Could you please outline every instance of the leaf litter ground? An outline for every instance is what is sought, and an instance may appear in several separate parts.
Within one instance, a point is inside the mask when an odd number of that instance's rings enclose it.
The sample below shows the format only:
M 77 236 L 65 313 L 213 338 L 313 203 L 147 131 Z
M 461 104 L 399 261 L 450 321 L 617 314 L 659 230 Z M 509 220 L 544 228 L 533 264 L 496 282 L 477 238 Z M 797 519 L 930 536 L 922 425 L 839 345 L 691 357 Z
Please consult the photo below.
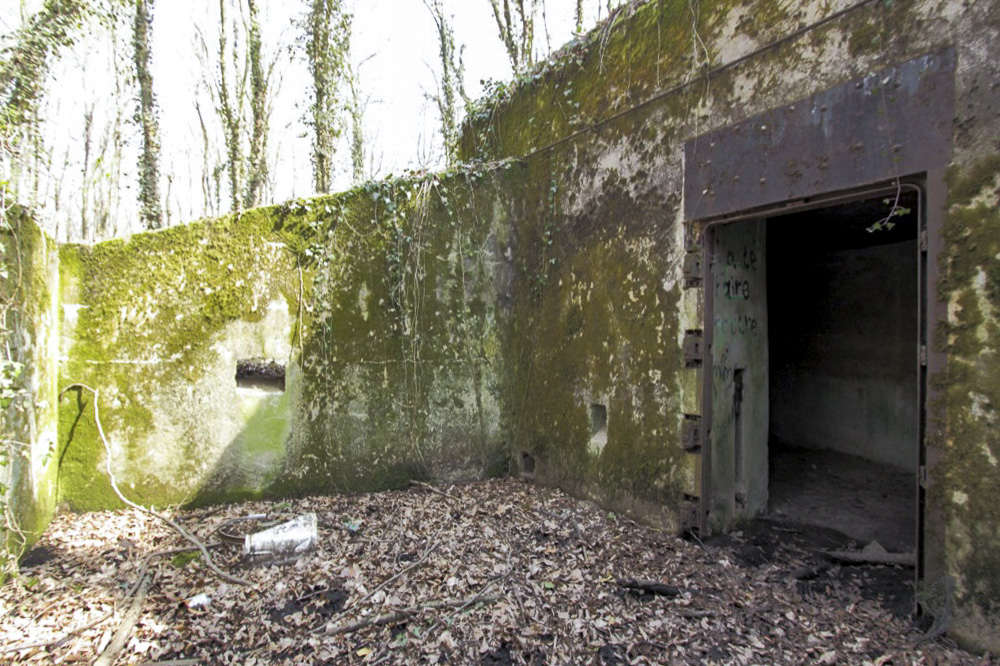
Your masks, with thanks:
M 131 608 L 134 619 L 114 664 L 737 664 L 992 664 L 994 660 L 965 653 L 944 638 L 929 639 L 907 615 L 913 599 L 910 568 L 828 565 L 815 549 L 843 546 L 836 533 L 759 521 L 736 533 L 705 544 L 657 531 L 551 489 L 508 479 L 457 486 L 243 504 L 177 512 L 173 517 L 211 546 L 214 560 L 225 570 L 250 582 L 246 587 L 215 578 L 194 551 L 147 557 L 152 553 L 189 546 L 174 531 L 151 516 L 135 511 L 59 515 L 22 565 L 22 574 L 0 590 L 0 662 L 22 664 L 92 662 L 113 643 Z M 238 546 L 218 542 L 216 529 L 230 520 L 254 514 L 288 517 L 308 512 L 318 514 L 319 547 L 293 562 L 247 566 Z M 664 583 L 677 593 L 653 594 L 621 585 L 628 580 Z M 249 521 L 229 524 L 246 531 L 259 526 Z M 200 593 L 209 599 L 204 606 L 192 602 Z M 140 576 L 147 581 L 145 594 L 137 591 Z

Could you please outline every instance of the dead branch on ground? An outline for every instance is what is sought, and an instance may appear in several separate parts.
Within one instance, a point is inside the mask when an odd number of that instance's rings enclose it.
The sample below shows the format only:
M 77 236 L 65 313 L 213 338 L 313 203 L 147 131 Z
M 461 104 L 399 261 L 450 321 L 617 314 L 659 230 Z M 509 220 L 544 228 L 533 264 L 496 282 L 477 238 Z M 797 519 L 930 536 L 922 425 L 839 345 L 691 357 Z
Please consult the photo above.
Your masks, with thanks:
M 478 594 L 471 597 L 457 600 L 435 600 L 419 606 L 414 606 L 401 609 L 385 614 L 381 614 L 354 622 L 326 627 L 323 632 L 328 635 L 336 635 L 353 632 L 369 626 L 379 626 L 394 623 L 420 613 L 450 608 L 457 608 L 462 609 L 477 603 L 491 604 L 500 600 L 503 595 L 482 596 Z
M 168 516 L 136 503 L 126 498 L 119 488 L 111 466 L 112 454 L 100 421 L 98 404 L 99 396 L 99 391 L 81 383 L 75 383 L 66 387 L 60 394 L 60 398 L 69 390 L 75 388 L 89 390 L 94 396 L 94 412 L 97 429 L 106 453 L 106 469 L 112 488 L 116 494 L 126 505 L 153 516 L 166 523 L 185 539 L 197 547 L 200 551 L 208 568 L 217 576 L 225 581 L 240 585 L 249 585 L 249 581 L 226 573 L 214 563 L 208 550 L 204 543 Z
M 655 581 L 636 579 L 617 579 L 618 586 L 628 589 L 644 592 L 655 595 L 672 597 L 680 595 L 682 591 L 680 587 L 665 584 Z

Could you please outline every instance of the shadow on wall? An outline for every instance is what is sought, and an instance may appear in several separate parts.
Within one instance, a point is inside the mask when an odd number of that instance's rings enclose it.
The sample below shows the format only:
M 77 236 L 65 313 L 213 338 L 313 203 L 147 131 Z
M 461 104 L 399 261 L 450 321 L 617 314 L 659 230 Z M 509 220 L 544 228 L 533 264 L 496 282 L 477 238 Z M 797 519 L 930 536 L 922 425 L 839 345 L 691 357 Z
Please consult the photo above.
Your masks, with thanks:
M 240 361 L 237 365 L 233 406 L 234 418 L 245 424 L 217 458 L 211 471 L 187 506 L 197 506 L 259 498 L 265 494 L 278 475 L 292 434 L 293 412 L 297 390 L 299 372 L 295 363 L 288 365 L 288 377 L 285 366 L 272 361 Z
M 304 375 L 297 363 L 291 363 L 285 376 L 236 378 L 232 416 L 244 425 L 217 457 L 187 506 L 198 506 L 266 497 L 290 497 L 310 494 L 404 488 L 413 480 L 465 481 L 504 473 L 508 467 L 507 448 L 496 434 L 495 415 L 487 425 L 472 404 L 466 404 L 454 389 L 463 383 L 459 377 L 443 378 L 442 396 L 431 396 L 430 401 L 441 406 L 442 415 L 430 422 L 412 423 L 402 400 L 390 392 L 382 402 L 378 391 L 370 390 L 345 401 L 330 413 L 310 415 L 303 401 Z M 359 384 L 370 387 L 377 384 L 383 371 L 373 374 L 360 370 Z

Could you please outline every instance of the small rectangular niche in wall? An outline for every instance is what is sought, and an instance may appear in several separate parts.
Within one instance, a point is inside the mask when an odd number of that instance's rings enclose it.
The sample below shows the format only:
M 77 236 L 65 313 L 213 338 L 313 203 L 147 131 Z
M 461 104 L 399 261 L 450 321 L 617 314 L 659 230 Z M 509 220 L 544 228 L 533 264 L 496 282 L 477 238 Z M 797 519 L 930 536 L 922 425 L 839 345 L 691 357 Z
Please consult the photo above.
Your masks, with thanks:
M 237 361 L 235 377 L 237 390 L 258 393 L 282 393 L 285 389 L 285 365 L 270 359 L 245 359 Z
M 590 404 L 590 418 L 591 432 L 590 447 L 592 451 L 599 452 L 603 449 L 607 442 L 608 422 L 607 408 L 605 404 L 595 403 Z
M 527 478 L 531 478 L 534 476 L 535 468 L 535 458 L 529 453 L 525 451 L 522 451 L 521 456 L 521 475 Z

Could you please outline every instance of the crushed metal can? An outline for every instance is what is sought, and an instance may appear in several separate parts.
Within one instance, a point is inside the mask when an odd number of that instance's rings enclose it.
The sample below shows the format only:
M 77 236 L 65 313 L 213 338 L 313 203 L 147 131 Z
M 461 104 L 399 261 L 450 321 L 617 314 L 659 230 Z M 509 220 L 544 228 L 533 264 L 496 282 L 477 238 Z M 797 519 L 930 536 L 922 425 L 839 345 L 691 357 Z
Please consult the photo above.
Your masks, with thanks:
M 211 605 L 212 600 L 206 593 L 200 593 L 188 599 L 184 602 L 188 609 L 195 612 L 204 611 Z
M 262 531 L 244 536 L 243 556 L 253 562 L 283 562 L 293 560 L 310 550 L 318 542 L 317 519 L 315 512 L 298 516 L 291 520 Z

